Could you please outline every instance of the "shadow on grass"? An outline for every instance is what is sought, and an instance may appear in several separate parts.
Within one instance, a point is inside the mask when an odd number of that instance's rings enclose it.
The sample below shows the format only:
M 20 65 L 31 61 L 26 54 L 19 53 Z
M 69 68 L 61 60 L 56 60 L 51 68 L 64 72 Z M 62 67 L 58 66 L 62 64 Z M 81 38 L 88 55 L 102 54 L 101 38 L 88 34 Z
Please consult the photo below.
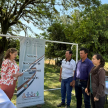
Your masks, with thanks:
M 41 105 L 41 108 L 57 108 L 57 104 L 61 103 L 61 95 L 60 90 L 55 90 L 57 91 L 49 91 L 45 92 L 44 96 L 46 97 L 44 97 L 45 103 L 46 104 Z M 76 104 L 76 99 L 74 95 L 72 95 L 72 100 L 70 106 L 71 108 L 75 108 Z M 35 106 L 33 107 L 28 107 L 31 108 L 39 108 Z M 65 107 L 60 107 L 63 108 Z
M 53 91 L 45 91 L 44 94 L 44 99 L 45 103 L 42 105 L 41 106 L 41 107 L 34 106 L 30 107 L 26 107 L 29 108 L 57 108 L 57 103 L 58 105 L 61 101 L 61 95 L 60 90 L 57 90 Z M 71 98 L 71 102 L 70 107 L 72 108 L 76 108 L 76 99 L 74 95 L 70 95 L 73 96 Z M 84 101 L 82 98 L 82 108 L 86 108 L 84 106 Z M 17 97 L 15 96 L 12 98 L 15 99 L 15 100 L 12 100 L 13 104 L 14 102 L 14 105 L 16 100 L 15 98 Z M 104 108 L 108 108 L 108 104 L 105 104 Z M 60 107 L 63 108 L 65 107 Z M 74 90 L 73 91 L 74 93 Z

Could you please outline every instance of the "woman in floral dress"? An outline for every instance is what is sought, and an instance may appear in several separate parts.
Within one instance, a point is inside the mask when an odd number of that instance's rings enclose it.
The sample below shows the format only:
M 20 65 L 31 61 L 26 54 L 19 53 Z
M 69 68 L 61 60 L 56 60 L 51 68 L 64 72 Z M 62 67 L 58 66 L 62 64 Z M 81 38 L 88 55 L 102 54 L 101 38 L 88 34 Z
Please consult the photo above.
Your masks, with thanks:
M 12 99 L 15 89 L 17 79 L 19 76 L 23 76 L 21 75 L 23 74 L 19 73 L 19 67 L 16 63 L 14 59 L 15 59 L 17 55 L 17 50 L 15 48 L 11 48 L 7 50 L 6 54 L 5 59 L 2 64 L 1 73 L 1 78 L 0 82 L 1 88 L 6 94 L 10 100 Z

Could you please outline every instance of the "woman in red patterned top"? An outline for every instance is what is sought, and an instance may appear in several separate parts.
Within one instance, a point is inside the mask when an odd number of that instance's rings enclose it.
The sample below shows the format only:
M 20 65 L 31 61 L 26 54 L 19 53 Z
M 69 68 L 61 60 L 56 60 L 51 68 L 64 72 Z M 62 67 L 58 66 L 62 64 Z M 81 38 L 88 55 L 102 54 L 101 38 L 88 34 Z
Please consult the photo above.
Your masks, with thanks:
M 11 48 L 7 50 L 6 54 L 5 59 L 2 64 L 1 73 L 1 78 L 0 82 L 1 88 L 6 94 L 9 98 L 11 101 L 12 96 L 13 96 L 16 84 L 17 79 L 19 76 L 23 76 L 21 75 L 23 74 L 19 73 L 19 67 L 16 63 L 14 59 L 15 59 L 17 55 L 17 50 L 15 48 Z

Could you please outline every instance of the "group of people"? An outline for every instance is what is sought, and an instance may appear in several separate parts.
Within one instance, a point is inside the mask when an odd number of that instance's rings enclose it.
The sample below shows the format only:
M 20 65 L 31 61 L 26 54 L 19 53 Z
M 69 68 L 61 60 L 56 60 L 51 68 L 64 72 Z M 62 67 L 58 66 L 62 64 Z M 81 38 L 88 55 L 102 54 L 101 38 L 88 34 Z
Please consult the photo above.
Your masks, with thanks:
M 88 49 L 84 48 L 82 48 L 80 49 L 80 53 L 81 61 L 80 59 L 76 65 L 75 61 L 71 58 L 72 56 L 72 52 L 71 50 L 67 50 L 65 54 L 66 59 L 62 60 L 62 62 L 60 72 L 60 76 L 59 80 L 61 83 L 61 92 L 62 102 L 56 106 L 58 107 L 65 106 L 65 108 L 70 108 L 71 98 L 71 92 L 73 87 L 75 87 L 76 101 L 77 108 L 81 108 L 82 104 L 82 95 L 83 93 L 85 108 L 91 108 L 91 106 L 92 104 L 92 108 L 104 108 L 105 100 L 105 92 L 104 94 L 105 86 L 105 71 L 104 69 L 105 61 L 100 54 L 95 54 L 92 58 L 92 62 L 91 60 L 87 58 L 88 53 Z M 11 100 L 15 90 L 16 82 L 18 78 L 19 77 L 23 75 L 22 73 L 19 73 L 19 68 L 15 61 L 15 59 L 17 55 L 17 51 L 15 48 L 11 48 L 7 50 L 6 54 L 5 59 L 2 64 L 1 73 L 0 88 L 3 90 L 10 100 Z M 65 103 L 65 100 L 67 94 L 67 103 Z M 91 98 L 91 105 L 90 103 L 90 97 Z
M 72 88 L 75 87 L 76 103 L 76 108 L 81 108 L 82 104 L 82 95 L 83 93 L 85 108 L 91 108 L 92 105 L 92 108 L 104 108 L 105 100 L 105 71 L 104 69 L 105 61 L 101 55 L 99 54 L 94 54 L 92 58 L 92 61 L 87 57 L 88 53 L 88 49 L 84 48 L 81 48 L 80 51 L 80 56 L 81 60 L 78 61 L 76 65 L 75 61 L 71 58 L 72 56 L 72 52 L 71 50 L 67 50 L 65 54 L 66 59 L 62 60 L 62 62 L 60 72 L 60 76 L 59 80 L 61 83 L 61 103 L 56 106 L 58 107 L 65 106 L 65 108 L 70 108 L 71 98 L 71 96 Z M 65 99 L 67 95 L 67 102 L 65 102 Z M 90 101 L 91 99 L 91 103 Z

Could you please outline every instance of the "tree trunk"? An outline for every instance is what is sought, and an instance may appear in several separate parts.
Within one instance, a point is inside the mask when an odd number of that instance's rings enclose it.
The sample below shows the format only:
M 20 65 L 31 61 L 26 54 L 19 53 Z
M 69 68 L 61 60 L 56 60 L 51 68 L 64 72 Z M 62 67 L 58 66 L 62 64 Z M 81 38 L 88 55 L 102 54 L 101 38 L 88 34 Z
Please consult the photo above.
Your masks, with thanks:
M 7 45 L 8 47 L 7 42 L 7 41 L 6 37 L 2 37 L 2 39 L 0 39 L 0 68 L 3 60 L 4 55 L 4 51 L 7 50 Z
M 50 60 L 52 59 L 49 59 L 49 63 L 48 63 L 50 66 Z
M 55 64 L 58 65 L 58 56 L 55 60 Z
M 1 52 L 0 55 L 0 68 L 3 60 L 4 54 L 4 52 Z
M 8 42 L 6 38 L 7 37 L 2 37 L 0 40 L 0 68 L 3 60 L 4 55 L 4 51 L 6 51 L 8 47 Z M 9 28 L 8 23 L 7 24 L 4 20 L 1 24 L 1 33 L 3 34 L 7 34 L 7 32 Z

